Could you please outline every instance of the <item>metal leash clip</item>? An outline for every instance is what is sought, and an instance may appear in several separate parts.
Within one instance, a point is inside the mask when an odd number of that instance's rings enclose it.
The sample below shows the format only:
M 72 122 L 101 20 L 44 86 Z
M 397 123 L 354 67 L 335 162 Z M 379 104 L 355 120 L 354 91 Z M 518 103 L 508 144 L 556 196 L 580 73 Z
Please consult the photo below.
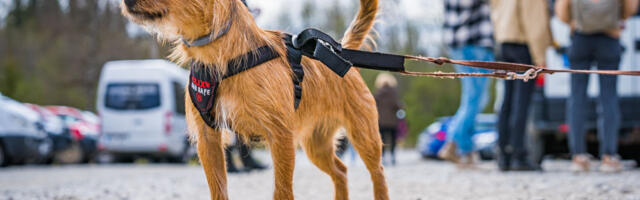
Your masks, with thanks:
M 528 82 L 529 80 L 537 78 L 538 74 L 544 70 L 545 69 L 541 68 L 535 69 L 536 68 L 531 68 L 524 73 L 522 74 L 518 74 L 515 72 L 508 72 L 506 77 L 505 80 L 523 80 L 524 82 Z

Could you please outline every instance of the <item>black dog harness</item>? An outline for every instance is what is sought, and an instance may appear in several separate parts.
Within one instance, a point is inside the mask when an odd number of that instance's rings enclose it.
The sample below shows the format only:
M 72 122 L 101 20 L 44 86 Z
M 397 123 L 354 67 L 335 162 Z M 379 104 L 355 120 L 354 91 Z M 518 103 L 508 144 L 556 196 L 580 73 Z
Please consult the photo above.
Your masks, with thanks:
M 203 64 L 199 62 L 192 62 L 190 73 L 189 94 L 193 103 L 199 112 L 202 118 L 209 127 L 217 128 L 217 124 L 215 118 L 211 113 L 211 111 L 215 105 L 216 98 L 219 85 L 223 80 L 243 72 L 281 56 L 269 46 L 264 46 L 233 59 L 227 63 L 228 72 L 224 75 L 220 76 L 210 70 Z M 293 47 L 290 35 L 286 35 L 283 39 L 287 47 L 287 58 L 293 71 L 294 95 L 294 108 L 298 108 L 302 95 L 302 88 L 300 84 L 304 77 L 304 71 L 301 64 L 302 54 L 299 50 Z

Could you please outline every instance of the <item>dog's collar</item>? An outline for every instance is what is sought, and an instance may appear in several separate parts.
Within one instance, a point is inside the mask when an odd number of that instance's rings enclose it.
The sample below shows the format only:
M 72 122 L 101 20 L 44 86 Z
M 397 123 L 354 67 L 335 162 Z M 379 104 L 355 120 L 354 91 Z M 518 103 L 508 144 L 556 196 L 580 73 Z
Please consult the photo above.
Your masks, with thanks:
M 228 33 L 233 22 L 233 14 L 235 11 L 235 6 L 233 6 L 233 8 L 230 13 L 229 18 L 226 23 L 222 30 L 218 31 L 216 35 L 216 31 L 210 31 L 212 32 L 208 34 L 200 37 L 192 41 L 189 40 L 183 37 L 182 41 L 186 46 L 187 48 L 204 46 L 211 43 L 216 40 Z

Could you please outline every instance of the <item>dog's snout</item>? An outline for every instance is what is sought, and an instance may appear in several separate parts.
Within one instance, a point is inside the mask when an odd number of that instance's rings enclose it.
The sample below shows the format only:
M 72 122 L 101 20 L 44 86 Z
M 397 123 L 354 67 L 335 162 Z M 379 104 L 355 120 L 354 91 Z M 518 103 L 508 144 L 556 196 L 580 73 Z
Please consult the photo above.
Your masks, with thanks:
M 135 6 L 137 2 L 137 0 L 124 0 L 125 5 L 130 9 L 134 7 L 135 7 Z

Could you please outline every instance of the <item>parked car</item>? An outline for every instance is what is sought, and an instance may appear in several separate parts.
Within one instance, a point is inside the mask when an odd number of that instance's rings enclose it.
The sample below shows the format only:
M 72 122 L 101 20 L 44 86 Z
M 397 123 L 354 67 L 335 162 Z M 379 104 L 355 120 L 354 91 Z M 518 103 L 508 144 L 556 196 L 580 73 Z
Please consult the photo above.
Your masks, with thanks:
M 49 155 L 51 151 L 51 141 L 41 127 L 39 115 L 37 113 L 21 103 L 0 94 L 0 166 L 4 166 L 12 164 L 37 163 L 44 161 Z
M 52 162 L 54 155 L 59 152 L 63 151 L 71 147 L 73 139 L 70 134 L 66 125 L 59 117 L 50 111 L 50 110 L 35 104 L 24 104 L 39 114 L 41 121 L 42 127 L 52 142 L 52 152 L 48 162 Z
M 569 128 L 566 122 L 566 102 L 570 93 L 569 74 L 556 74 L 548 76 L 537 79 L 535 92 L 533 96 L 531 117 L 527 128 L 530 135 L 530 146 L 531 158 L 536 162 L 541 163 L 545 155 L 556 154 L 564 154 L 568 153 L 567 136 Z M 618 93 L 620 97 L 620 105 L 622 117 L 619 144 L 619 152 L 624 159 L 634 159 L 640 163 L 640 77 L 618 76 Z M 640 70 L 640 17 L 634 17 L 627 21 L 621 37 L 621 45 L 624 50 L 620 70 Z M 554 40 L 564 48 L 547 50 L 547 64 L 548 68 L 561 69 L 570 66 L 567 56 L 566 48 L 570 45 L 570 28 L 555 18 L 552 21 L 552 29 Z M 598 93 L 598 80 L 596 75 L 591 75 L 588 89 L 589 101 L 586 115 L 588 150 L 592 155 L 598 155 L 597 122 L 596 104 Z
M 113 156 L 117 160 L 128 160 L 134 157 L 145 156 L 163 160 L 185 162 L 192 157 L 192 147 L 188 141 L 188 136 L 186 130 L 184 93 L 188 79 L 187 71 L 165 60 L 133 60 L 129 61 L 112 61 L 105 64 L 100 76 L 97 100 L 97 108 L 102 120 L 102 130 L 103 134 L 100 138 L 100 147 L 106 153 Z
M 474 150 L 477 151 L 482 159 L 487 160 L 493 159 L 495 155 L 495 146 L 497 142 L 497 136 L 496 125 L 497 119 L 495 114 L 480 114 L 476 117 L 475 128 L 475 133 L 472 139 L 474 143 Z M 437 158 L 437 154 L 447 141 L 448 130 L 447 129 L 451 120 L 451 116 L 440 118 L 430 125 L 422 132 L 420 134 L 418 138 L 417 148 L 423 158 Z
M 47 106 L 46 108 L 60 118 L 64 123 L 70 136 L 72 137 L 71 147 L 56 153 L 53 160 L 60 163 L 69 163 L 88 162 L 94 159 L 97 153 L 97 141 L 100 133 L 99 126 L 99 121 L 95 116 L 88 115 L 86 111 L 82 111 L 75 108 L 63 106 Z

